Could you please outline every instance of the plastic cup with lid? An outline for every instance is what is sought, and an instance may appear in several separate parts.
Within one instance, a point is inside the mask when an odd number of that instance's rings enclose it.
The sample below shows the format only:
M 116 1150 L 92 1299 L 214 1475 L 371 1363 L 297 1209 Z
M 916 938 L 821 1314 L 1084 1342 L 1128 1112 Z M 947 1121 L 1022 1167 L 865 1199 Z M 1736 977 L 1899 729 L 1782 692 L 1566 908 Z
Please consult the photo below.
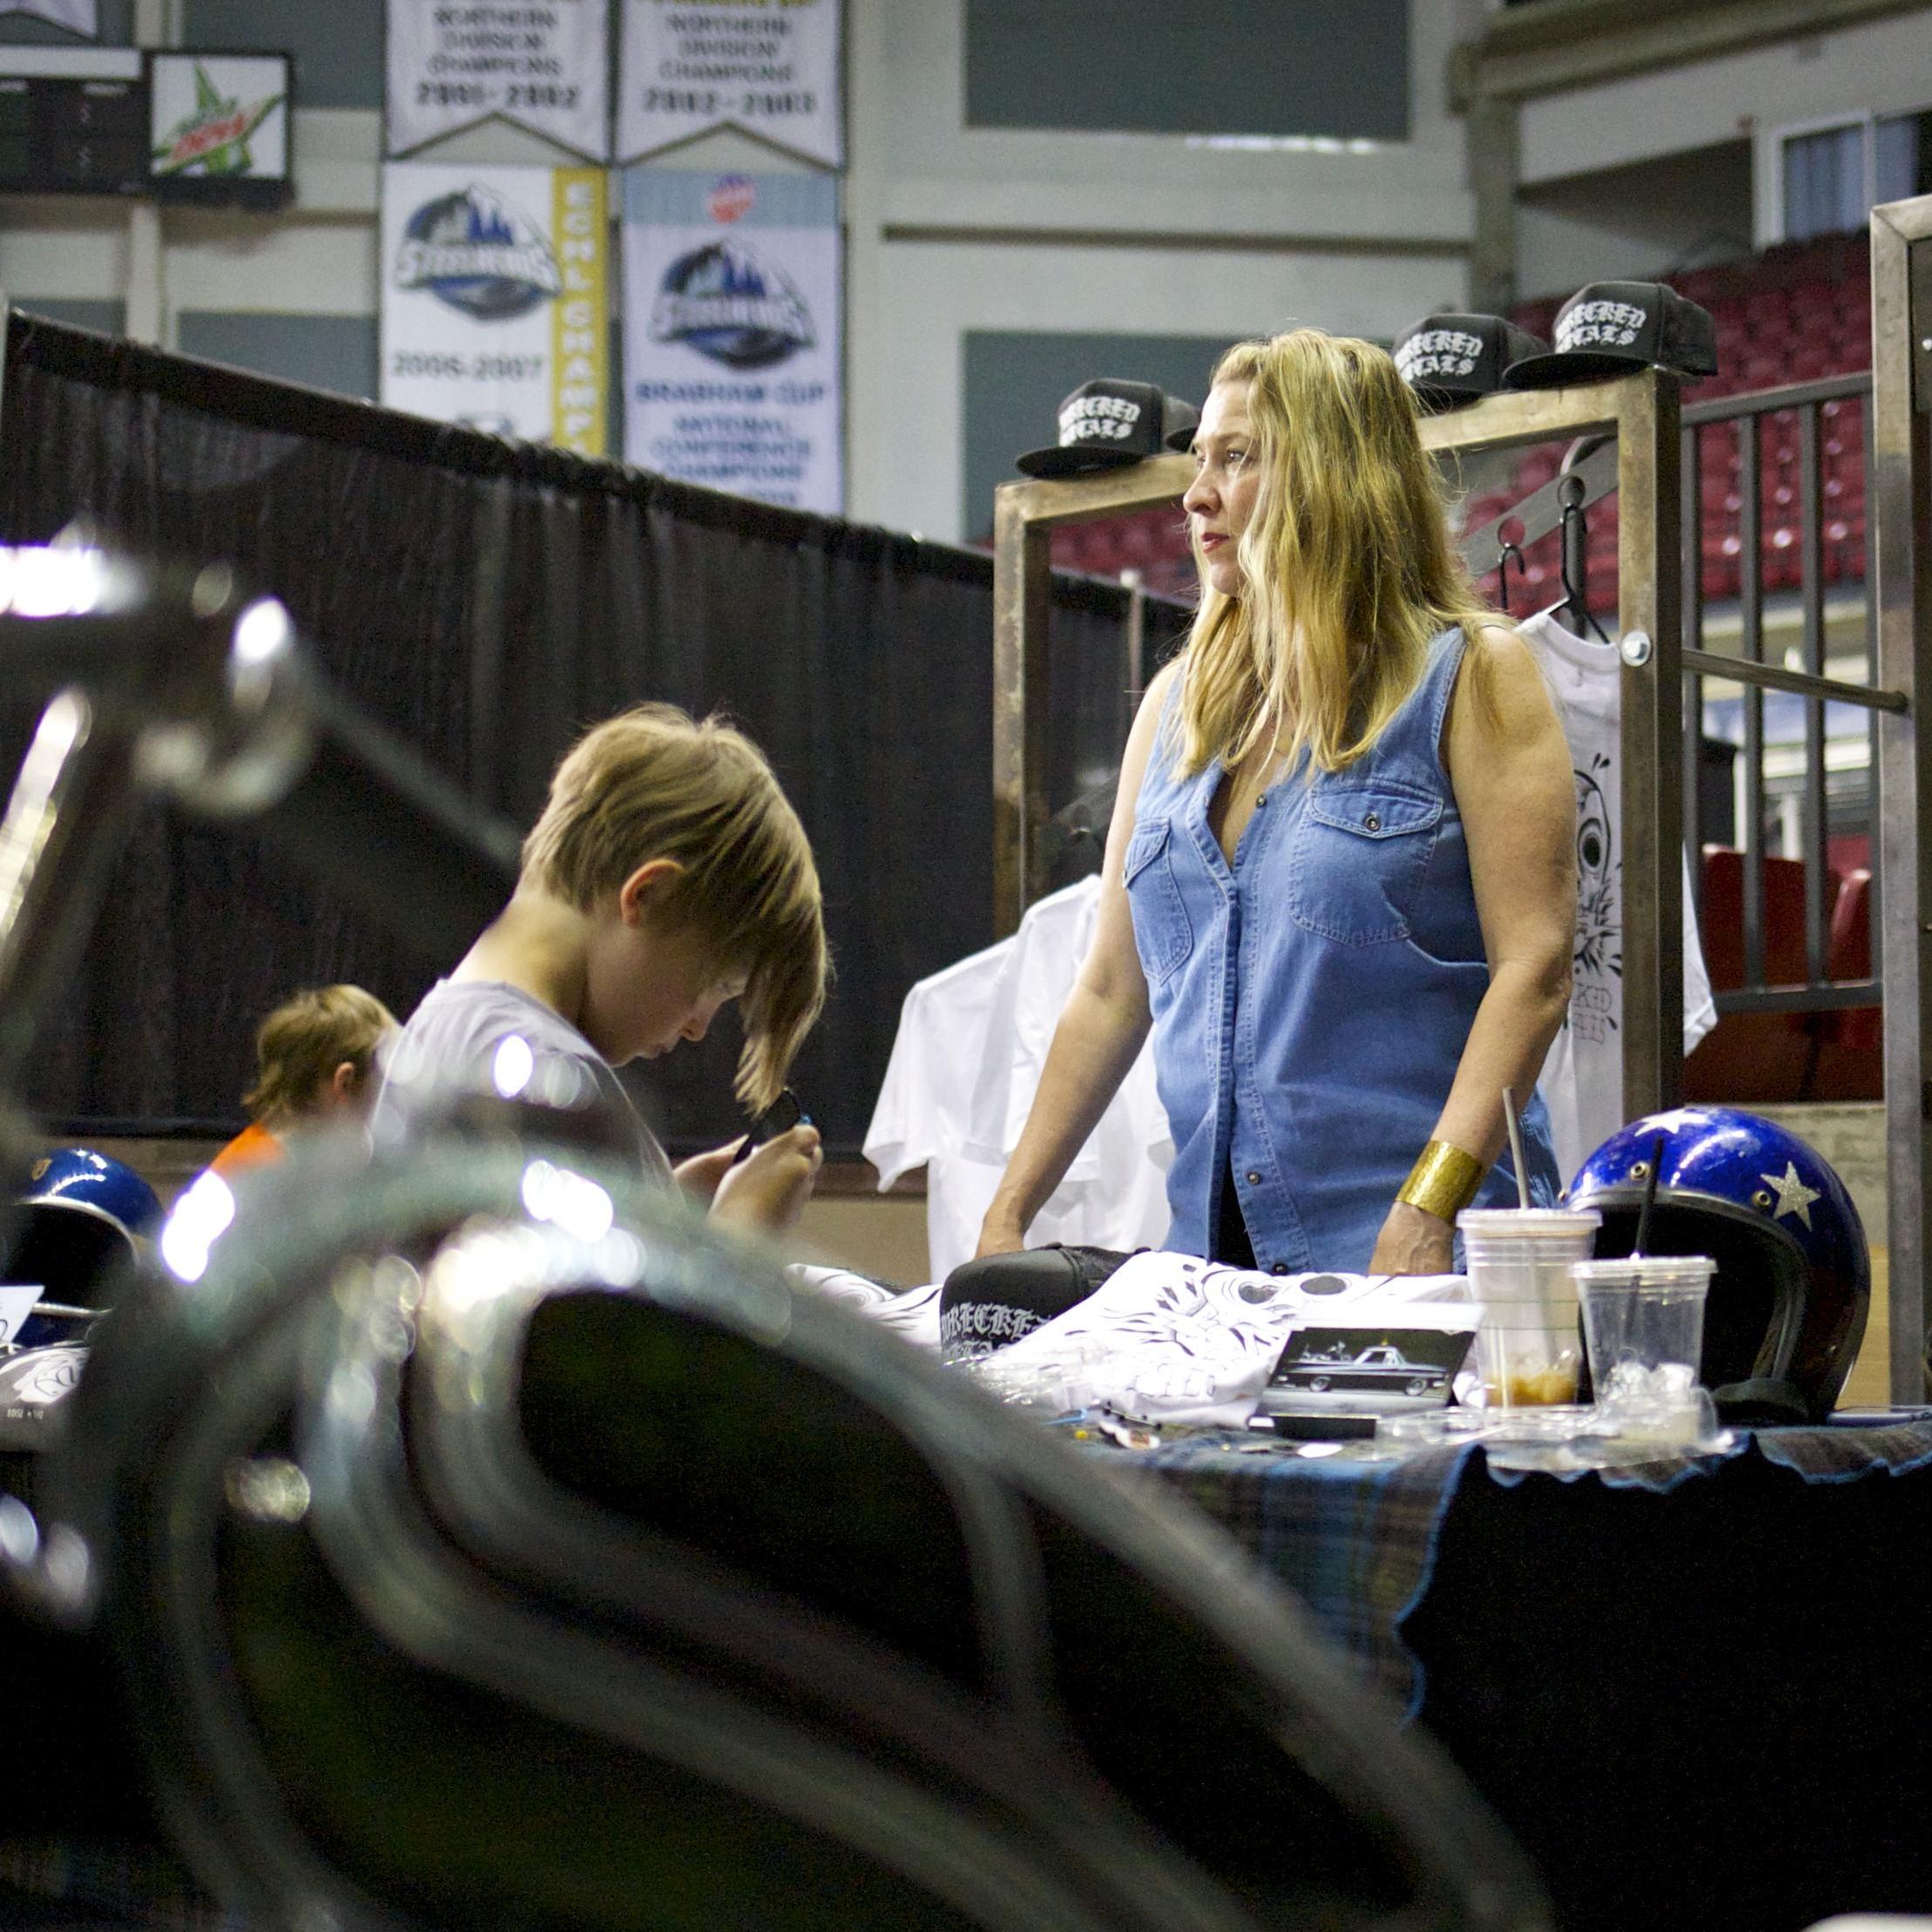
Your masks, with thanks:
M 1536 1408 L 1570 1403 L 1577 1400 L 1583 1360 L 1577 1289 L 1570 1270 L 1588 1257 L 1601 1216 L 1591 1209 L 1467 1209 L 1457 1216 L 1473 1295 L 1484 1310 L 1476 1344 L 1486 1406 L 1498 1408 Z

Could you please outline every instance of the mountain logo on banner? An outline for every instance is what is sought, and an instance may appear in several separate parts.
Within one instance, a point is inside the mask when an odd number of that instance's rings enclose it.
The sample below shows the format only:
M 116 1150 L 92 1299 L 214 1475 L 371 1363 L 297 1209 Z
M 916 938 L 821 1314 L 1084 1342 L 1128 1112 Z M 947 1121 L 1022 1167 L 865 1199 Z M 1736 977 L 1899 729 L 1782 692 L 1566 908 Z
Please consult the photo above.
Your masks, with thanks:
M 561 292 L 564 280 L 553 249 L 537 226 L 495 191 L 476 183 L 425 203 L 409 219 L 395 267 L 399 289 L 425 288 L 444 303 L 482 321 L 509 321 L 527 314 Z
M 699 352 L 734 369 L 770 368 L 815 342 L 815 335 L 806 303 L 781 271 L 764 262 L 742 241 L 710 241 L 673 261 L 665 274 L 649 321 L 649 335 L 654 341 L 686 343 Z

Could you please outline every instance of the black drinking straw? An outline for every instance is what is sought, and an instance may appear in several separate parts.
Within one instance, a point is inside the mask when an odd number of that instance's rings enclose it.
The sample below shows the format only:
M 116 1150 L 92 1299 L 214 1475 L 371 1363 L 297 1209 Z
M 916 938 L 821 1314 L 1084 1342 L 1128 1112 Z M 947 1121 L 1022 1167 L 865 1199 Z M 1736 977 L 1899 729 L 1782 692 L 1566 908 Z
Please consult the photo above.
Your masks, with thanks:
M 1508 1138 L 1511 1152 L 1520 1208 L 1526 1211 L 1531 1207 L 1519 1123 L 1512 1089 L 1506 1086 L 1502 1092 Z
M 1667 1136 L 1659 1133 L 1653 1141 L 1648 1174 L 1631 1257 L 1634 1259 L 1644 1257 L 1659 1177 L 1661 1159 Z

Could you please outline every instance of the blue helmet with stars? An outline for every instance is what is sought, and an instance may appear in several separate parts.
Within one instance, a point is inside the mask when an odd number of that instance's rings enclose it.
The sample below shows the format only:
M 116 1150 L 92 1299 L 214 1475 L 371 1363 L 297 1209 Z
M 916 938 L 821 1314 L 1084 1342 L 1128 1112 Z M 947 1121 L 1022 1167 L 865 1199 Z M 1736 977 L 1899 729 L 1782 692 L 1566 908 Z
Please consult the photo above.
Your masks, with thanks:
M 78 1309 L 103 1310 L 109 1305 L 120 1274 L 138 1254 L 138 1238 L 152 1237 L 162 1216 L 159 1201 L 148 1184 L 127 1165 L 91 1149 L 66 1148 L 44 1153 L 31 1165 L 6 1254 L 4 1280 L 40 1286 L 44 1300 Z M 36 1314 L 23 1327 L 17 1339 L 24 1347 L 76 1339 L 80 1331 L 75 1322 Z
M 1688 1105 L 1641 1118 L 1618 1131 L 1584 1161 L 1568 1190 L 1569 1205 L 1596 1209 L 1602 1217 L 1595 1252 L 1612 1259 L 1631 1253 L 1653 1161 L 1657 1167 L 1656 1197 L 1645 1247 L 1654 1254 L 1707 1254 L 1716 1265 L 1706 1306 L 1701 1378 L 1726 1415 L 1745 1421 L 1821 1420 L 1834 1406 L 1859 1351 L 1871 1298 L 1869 1255 L 1860 1216 L 1839 1175 L 1813 1148 L 1787 1130 L 1759 1116 L 1725 1107 Z

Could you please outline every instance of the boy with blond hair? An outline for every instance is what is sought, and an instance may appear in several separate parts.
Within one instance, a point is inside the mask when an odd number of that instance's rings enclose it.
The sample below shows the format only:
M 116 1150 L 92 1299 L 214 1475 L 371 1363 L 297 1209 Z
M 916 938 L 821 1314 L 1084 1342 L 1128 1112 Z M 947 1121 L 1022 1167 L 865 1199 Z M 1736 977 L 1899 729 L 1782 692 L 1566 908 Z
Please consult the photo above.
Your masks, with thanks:
M 698 723 L 673 706 L 646 703 L 585 733 L 558 765 L 544 810 L 525 841 L 517 892 L 451 974 L 426 994 L 388 1059 L 375 1121 L 379 1131 L 406 1118 L 429 1093 L 453 1088 L 595 1098 L 634 1147 L 645 1172 L 668 1182 L 673 1171 L 611 1069 L 703 1038 L 722 1005 L 740 1002 L 745 1039 L 735 1084 L 740 1101 L 754 1111 L 769 1104 L 822 1004 L 828 970 L 819 881 L 804 831 L 760 751 L 744 735 L 714 717 Z M 822 1157 L 816 1129 L 800 1124 L 733 1165 L 738 1142 L 683 1163 L 674 1177 L 723 1220 L 773 1229 L 787 1226 L 802 1207 Z

